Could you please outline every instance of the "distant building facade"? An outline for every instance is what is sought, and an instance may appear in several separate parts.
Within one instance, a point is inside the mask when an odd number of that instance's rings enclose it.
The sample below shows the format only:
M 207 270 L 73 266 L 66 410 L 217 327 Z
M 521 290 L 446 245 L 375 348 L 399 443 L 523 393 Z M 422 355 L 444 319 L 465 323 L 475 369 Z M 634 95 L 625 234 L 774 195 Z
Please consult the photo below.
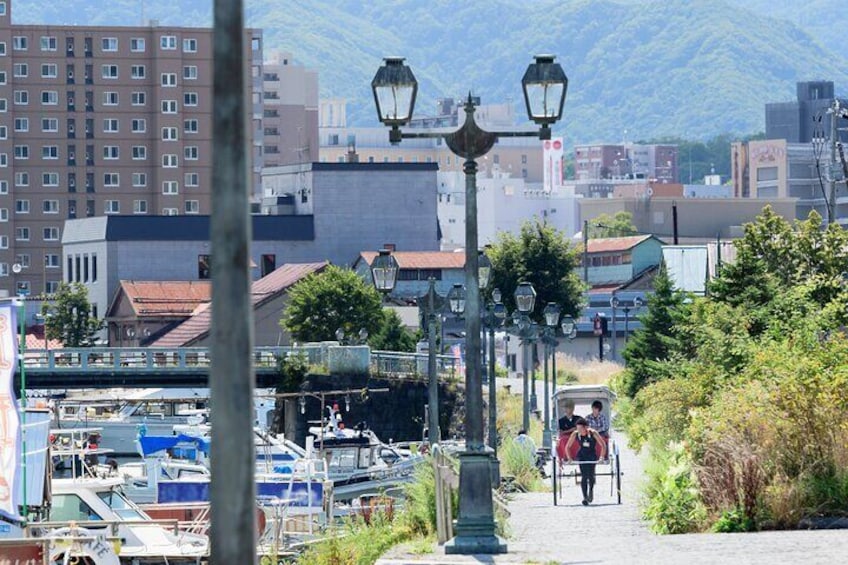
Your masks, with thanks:
M 263 64 L 263 166 L 270 167 L 319 161 L 318 132 L 318 72 L 293 63 L 292 53 L 276 53 Z
M 441 139 L 406 139 L 398 145 L 389 144 L 388 128 L 382 127 L 348 127 L 346 123 L 345 101 L 340 99 L 321 100 L 319 128 L 320 160 L 325 163 L 344 162 L 379 163 L 436 163 L 441 171 L 462 171 L 463 160 L 452 153 Z M 537 136 L 522 137 L 500 139 L 487 155 L 477 160 L 481 174 L 490 174 L 495 171 L 502 171 L 529 182 L 543 182 L 543 145 Z M 482 128 L 520 130 L 512 105 L 508 104 L 479 105 L 475 117 Z M 409 129 L 429 127 L 460 127 L 464 121 L 464 111 L 461 105 L 450 99 L 439 100 L 437 115 L 413 120 Z M 527 126 L 527 132 L 538 131 Z
M 0 291 L 39 294 L 54 292 L 62 279 L 61 245 L 64 220 L 109 215 L 209 215 L 212 183 L 212 29 L 150 25 L 136 27 L 17 25 L 12 22 L 13 0 L 4 0 L 0 14 L 0 244 Z M 259 194 L 262 162 L 262 33 L 257 30 L 244 30 L 245 91 L 251 118 L 247 141 L 253 149 L 249 156 L 254 194 Z M 22 266 L 19 274 L 12 273 L 13 264 Z
M 827 112 L 836 97 L 833 81 L 819 81 L 796 82 L 796 101 L 767 103 L 765 107 L 766 139 L 772 140 L 782 139 L 791 144 L 800 143 L 809 144 L 821 131 L 828 137 L 831 125 L 831 115 Z M 848 131 L 838 131 L 838 138 L 844 142 L 848 142 Z M 848 107 L 848 99 L 840 99 L 843 107 Z
M 676 145 L 626 143 L 628 144 L 596 144 L 575 146 L 575 180 L 620 179 L 640 179 L 671 183 L 676 182 L 678 178 L 678 149 Z

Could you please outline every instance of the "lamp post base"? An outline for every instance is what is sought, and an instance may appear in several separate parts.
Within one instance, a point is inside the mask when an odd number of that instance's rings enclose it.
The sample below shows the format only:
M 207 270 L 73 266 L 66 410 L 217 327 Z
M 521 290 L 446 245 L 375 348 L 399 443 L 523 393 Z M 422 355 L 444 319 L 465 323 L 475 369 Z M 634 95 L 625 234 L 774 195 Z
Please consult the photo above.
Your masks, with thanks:
M 492 497 L 492 452 L 487 449 L 478 451 L 467 451 L 460 454 L 459 514 L 455 526 L 455 537 L 445 544 L 445 554 L 493 554 L 506 553 L 507 546 L 504 540 L 495 534 L 495 524 Z
M 542 435 L 542 444 L 543 448 L 547 450 L 550 454 L 552 447 L 552 432 L 550 428 L 548 423 L 546 423 L 545 428 Z

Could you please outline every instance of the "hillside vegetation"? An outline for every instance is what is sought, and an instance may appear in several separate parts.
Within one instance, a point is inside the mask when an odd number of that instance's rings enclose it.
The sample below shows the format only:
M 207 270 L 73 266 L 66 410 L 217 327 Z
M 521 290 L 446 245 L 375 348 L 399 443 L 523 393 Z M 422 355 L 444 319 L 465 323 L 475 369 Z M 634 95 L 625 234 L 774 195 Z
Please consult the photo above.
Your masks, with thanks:
M 560 132 L 573 142 L 630 140 L 677 136 L 688 139 L 706 139 L 722 133 L 750 133 L 764 130 L 764 102 L 792 100 L 797 80 L 832 79 L 842 94 L 848 85 L 848 62 L 838 54 L 846 48 L 844 11 L 835 0 L 815 0 L 803 4 L 760 0 L 744 3 L 716 0 L 690 2 L 585 0 L 454 2 L 447 0 L 288 0 L 247 0 L 247 24 L 264 29 L 267 50 L 289 50 L 297 60 L 320 71 L 321 95 L 346 97 L 350 102 L 350 122 L 371 125 L 377 123 L 368 85 L 383 55 L 406 55 L 421 82 L 419 116 L 431 110 L 436 97 L 462 94 L 471 89 L 488 101 L 521 100 L 520 78 L 533 53 L 556 52 L 570 77 L 568 101 Z M 17 23 L 51 23 L 138 24 L 147 19 L 158 19 L 161 25 L 210 25 L 212 1 L 180 0 L 178 11 L 166 0 L 71 0 L 51 4 L 34 0 L 16 0 L 13 17 Z

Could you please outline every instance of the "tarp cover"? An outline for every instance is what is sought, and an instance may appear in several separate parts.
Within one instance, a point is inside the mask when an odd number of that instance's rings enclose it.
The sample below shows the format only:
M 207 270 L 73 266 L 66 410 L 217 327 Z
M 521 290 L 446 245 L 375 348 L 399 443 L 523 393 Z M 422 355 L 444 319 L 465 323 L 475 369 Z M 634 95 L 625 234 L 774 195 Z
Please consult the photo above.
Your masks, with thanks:
M 170 436 L 151 436 L 147 435 L 141 436 L 138 439 L 140 445 L 141 455 L 145 456 L 162 451 L 173 448 L 178 445 L 192 444 L 205 454 L 208 454 L 210 445 L 208 440 L 198 437 L 181 434 Z

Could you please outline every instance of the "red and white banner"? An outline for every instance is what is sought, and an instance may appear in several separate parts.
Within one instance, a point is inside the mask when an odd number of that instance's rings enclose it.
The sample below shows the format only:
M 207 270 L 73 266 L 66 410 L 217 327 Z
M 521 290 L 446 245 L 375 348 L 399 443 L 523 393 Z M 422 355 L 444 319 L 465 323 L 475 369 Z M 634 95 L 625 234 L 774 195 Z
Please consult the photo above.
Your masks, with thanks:
M 558 137 L 543 141 L 543 165 L 544 169 L 543 178 L 543 187 L 544 191 L 549 192 L 561 189 L 563 178 L 562 164 L 564 152 L 563 147 L 563 139 Z
M 10 519 L 17 520 L 21 519 L 18 513 L 18 499 L 20 491 L 18 484 L 20 479 L 21 437 L 20 416 L 14 392 L 14 379 L 16 360 L 16 309 L 11 305 L 0 306 L 0 514 Z

